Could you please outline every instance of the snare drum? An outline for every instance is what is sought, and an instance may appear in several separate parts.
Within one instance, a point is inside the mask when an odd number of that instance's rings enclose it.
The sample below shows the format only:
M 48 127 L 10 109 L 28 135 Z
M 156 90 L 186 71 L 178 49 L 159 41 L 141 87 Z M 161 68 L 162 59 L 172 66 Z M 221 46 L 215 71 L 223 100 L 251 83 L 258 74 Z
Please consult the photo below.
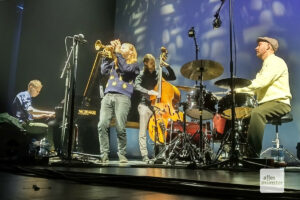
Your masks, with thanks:
M 186 111 L 186 114 L 190 117 L 195 119 L 199 119 L 201 114 L 200 110 L 198 109 L 200 108 L 199 103 L 200 93 L 200 89 L 193 89 L 195 90 L 191 90 L 187 96 L 187 101 L 188 107 Z M 203 120 L 212 119 L 216 110 L 216 108 L 215 107 L 218 101 L 216 97 L 210 92 L 205 90 L 203 90 L 203 111 L 202 118 Z
M 247 93 L 236 93 L 235 96 L 235 115 L 236 119 L 242 119 L 247 118 L 250 116 L 252 109 L 256 107 L 257 105 L 256 101 L 253 96 Z M 218 114 L 219 112 L 222 116 L 223 117 L 227 119 L 231 119 L 232 117 L 231 110 L 232 94 L 228 94 L 220 99 L 218 103 Z

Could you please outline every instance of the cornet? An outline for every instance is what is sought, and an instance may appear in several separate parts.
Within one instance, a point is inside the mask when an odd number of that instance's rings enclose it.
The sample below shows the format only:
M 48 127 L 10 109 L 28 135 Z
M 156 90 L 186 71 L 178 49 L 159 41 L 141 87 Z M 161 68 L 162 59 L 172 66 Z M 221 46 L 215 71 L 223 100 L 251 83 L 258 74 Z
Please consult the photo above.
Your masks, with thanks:
M 111 45 L 103 45 L 100 40 L 97 40 L 95 43 L 95 50 L 98 51 L 98 55 L 99 54 L 103 57 L 109 58 L 111 59 L 115 59 L 114 51 L 114 47 Z

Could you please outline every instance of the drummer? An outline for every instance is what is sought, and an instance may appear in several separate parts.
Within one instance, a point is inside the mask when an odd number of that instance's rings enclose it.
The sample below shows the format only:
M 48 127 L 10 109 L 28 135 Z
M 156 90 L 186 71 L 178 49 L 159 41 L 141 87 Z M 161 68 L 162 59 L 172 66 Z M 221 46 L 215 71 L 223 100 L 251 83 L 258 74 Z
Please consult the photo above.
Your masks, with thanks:
M 258 102 L 258 106 L 252 110 L 248 132 L 248 141 L 250 146 L 249 153 L 249 157 L 259 157 L 261 151 L 265 125 L 267 121 L 267 117 L 272 117 L 281 116 L 291 111 L 291 106 L 290 101 L 292 97 L 290 90 L 288 67 L 283 59 L 275 55 L 275 53 L 279 47 L 278 41 L 274 38 L 266 37 L 258 37 L 257 39 L 256 56 L 263 61 L 261 70 L 257 73 L 255 78 L 249 86 L 242 88 L 236 89 L 236 92 L 242 92 L 255 94 Z

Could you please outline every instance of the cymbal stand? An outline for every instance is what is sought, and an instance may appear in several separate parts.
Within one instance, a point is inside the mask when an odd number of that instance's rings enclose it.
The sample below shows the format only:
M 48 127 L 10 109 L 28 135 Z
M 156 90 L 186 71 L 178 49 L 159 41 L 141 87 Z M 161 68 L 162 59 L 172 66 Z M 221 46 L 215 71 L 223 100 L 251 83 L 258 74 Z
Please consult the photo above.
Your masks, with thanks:
M 169 162 L 172 166 L 173 165 L 175 164 L 176 160 L 179 156 L 188 157 L 189 157 L 191 162 L 192 162 L 189 166 L 189 167 L 194 166 L 196 166 L 196 161 L 200 162 L 204 162 L 204 161 L 201 157 L 195 144 L 192 144 L 191 139 L 192 138 L 198 133 L 195 133 L 191 138 L 186 132 L 186 115 L 187 103 L 181 103 L 182 106 L 183 104 L 183 113 L 184 111 L 183 118 L 183 132 L 178 134 L 178 136 L 171 141 L 170 142 L 168 150 L 169 149 L 170 149 L 169 156 L 166 160 L 167 165 Z
M 192 136 L 192 138 L 195 137 L 196 134 L 200 134 L 200 138 L 199 143 L 200 153 L 202 154 L 204 151 L 204 144 L 202 124 L 203 120 L 202 116 L 203 112 L 203 74 L 204 68 L 202 64 L 199 70 L 198 68 L 199 72 L 200 70 L 200 75 L 198 79 L 200 84 L 199 106 L 200 118 L 199 123 L 200 131 Z M 194 27 L 192 27 L 188 32 L 188 36 L 193 38 L 194 39 L 195 49 L 195 55 L 197 61 L 198 59 L 199 48 L 198 46 L 195 33 Z M 197 86 L 197 82 L 196 80 L 196 84 Z
M 225 132 L 223 138 L 222 138 L 220 146 L 215 156 L 214 162 L 216 162 L 219 160 L 222 153 L 223 152 L 229 153 L 229 146 L 227 145 L 231 145 L 231 134 L 233 130 L 231 129 L 235 129 L 235 133 L 238 133 L 236 134 L 235 135 L 235 141 L 238 141 L 237 145 L 239 145 L 238 149 L 240 149 L 241 145 L 247 146 L 247 142 L 244 142 L 248 139 L 245 136 L 244 129 L 248 128 L 243 128 L 243 121 L 247 119 L 236 119 L 234 125 L 235 123 L 235 127 L 230 127 L 230 129 Z M 244 136 L 243 134 L 244 132 Z
M 200 118 L 199 123 L 200 131 L 199 129 L 200 138 L 199 143 L 200 153 L 203 153 L 204 152 L 204 148 L 203 133 L 203 123 L 202 125 L 203 121 L 203 71 L 204 69 L 201 65 L 200 70 L 200 75 L 199 79 L 200 85 L 199 89 L 200 88 L 199 102 L 199 106 Z

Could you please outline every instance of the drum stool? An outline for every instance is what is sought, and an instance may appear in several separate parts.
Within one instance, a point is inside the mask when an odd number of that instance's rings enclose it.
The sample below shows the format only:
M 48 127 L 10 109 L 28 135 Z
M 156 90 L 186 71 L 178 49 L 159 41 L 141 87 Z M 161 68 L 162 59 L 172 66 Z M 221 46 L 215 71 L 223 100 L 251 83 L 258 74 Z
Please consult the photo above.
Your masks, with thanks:
M 289 156 L 290 158 L 289 160 L 293 159 L 295 161 L 299 162 L 299 160 L 291 153 L 280 145 L 279 134 L 279 126 L 283 123 L 287 123 L 293 121 L 293 117 L 291 113 L 290 112 L 286 114 L 285 115 L 271 118 L 267 118 L 267 124 L 270 124 L 275 125 L 275 129 L 276 133 L 275 140 L 271 141 L 273 142 L 273 147 L 270 147 L 261 153 L 260 157 L 266 157 L 263 155 L 267 155 L 268 152 L 271 152 L 271 157 L 275 158 L 274 159 L 274 162 L 285 163 L 284 154 Z

